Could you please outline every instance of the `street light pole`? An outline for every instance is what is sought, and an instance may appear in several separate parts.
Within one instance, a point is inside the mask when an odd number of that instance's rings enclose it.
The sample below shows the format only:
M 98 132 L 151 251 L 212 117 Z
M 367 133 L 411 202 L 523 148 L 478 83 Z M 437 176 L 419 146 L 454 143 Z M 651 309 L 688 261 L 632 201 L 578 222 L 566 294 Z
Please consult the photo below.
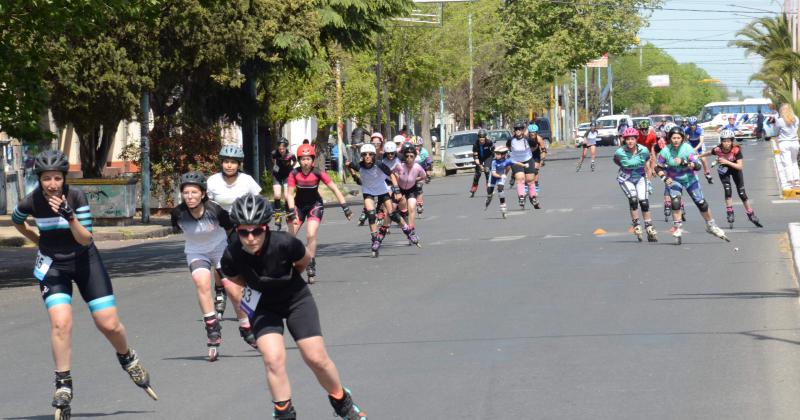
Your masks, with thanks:
M 376 126 L 374 127 L 376 132 L 382 132 L 382 100 L 381 93 L 382 95 L 381 84 L 381 40 L 380 35 L 377 35 L 376 48 L 376 66 L 375 70 L 376 76 L 376 122 Z
M 337 59 L 335 63 L 336 100 L 337 126 L 337 145 L 338 149 L 337 164 L 337 170 L 339 175 L 339 179 L 344 183 L 343 168 L 343 156 L 345 152 L 343 142 L 343 133 L 344 129 L 343 118 L 342 89 L 342 77 L 340 60 Z
M 149 92 L 144 91 L 140 99 L 140 109 L 141 113 L 140 124 L 140 148 L 141 166 L 140 170 L 142 183 L 141 188 L 141 197 L 142 213 L 141 220 L 144 225 L 150 222 L 150 186 L 151 182 L 150 175 L 150 153 L 149 130 L 149 117 L 150 111 L 149 96 Z
M 473 77 L 474 73 L 473 64 L 473 50 L 472 27 L 472 13 L 470 12 L 468 16 L 468 38 L 469 60 L 469 99 L 468 97 L 469 105 L 469 125 L 470 129 L 474 129 L 474 110 Z

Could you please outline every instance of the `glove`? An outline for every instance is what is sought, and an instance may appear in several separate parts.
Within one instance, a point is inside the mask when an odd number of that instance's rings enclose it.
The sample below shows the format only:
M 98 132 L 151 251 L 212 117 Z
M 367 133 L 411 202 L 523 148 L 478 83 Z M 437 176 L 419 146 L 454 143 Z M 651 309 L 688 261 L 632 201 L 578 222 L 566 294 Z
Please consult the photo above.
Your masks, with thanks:
M 62 217 L 68 221 L 72 221 L 74 218 L 74 212 L 73 210 L 65 200 L 60 205 L 58 209 L 58 214 Z
M 291 208 L 287 210 L 286 220 L 290 222 L 294 222 L 295 221 L 297 216 L 296 217 L 295 209 L 293 208 Z
M 341 206 L 345 216 L 349 219 L 351 218 L 353 213 L 352 212 L 348 205 L 344 204 L 341 205 Z
M 280 172 L 280 168 L 279 165 L 275 164 L 272 169 L 273 173 L 277 173 L 276 174 Z

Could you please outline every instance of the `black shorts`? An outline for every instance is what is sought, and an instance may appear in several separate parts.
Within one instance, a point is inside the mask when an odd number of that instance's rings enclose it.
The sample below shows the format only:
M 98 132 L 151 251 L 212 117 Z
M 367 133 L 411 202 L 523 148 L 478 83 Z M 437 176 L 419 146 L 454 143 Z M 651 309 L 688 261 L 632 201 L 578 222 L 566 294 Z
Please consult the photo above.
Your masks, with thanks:
M 520 166 L 520 164 L 514 163 L 511 165 L 512 169 L 512 174 L 514 175 L 521 172 L 525 174 L 534 174 L 537 172 L 535 167 L 536 159 L 532 158 L 522 164 L 525 166 Z
M 416 199 L 419 193 L 419 190 L 417 186 L 415 186 L 409 189 L 400 189 L 400 193 L 407 199 L 411 199 L 412 198 Z
M 72 281 L 76 284 L 82 297 L 89 307 L 91 313 L 111 307 L 116 307 L 111 281 L 107 271 L 94 244 L 90 244 L 86 251 L 72 259 L 64 260 L 54 260 L 39 284 L 42 297 L 47 308 L 60 304 L 71 304 L 73 290 Z
M 324 204 L 321 202 L 317 202 L 310 205 L 296 206 L 295 212 L 297 219 L 296 219 L 298 224 L 302 224 L 307 220 L 321 222 L 324 212 Z
M 272 172 L 272 182 L 273 186 L 275 185 L 282 186 L 287 184 L 288 180 L 289 172 L 288 172 L 284 174 L 282 173 Z
M 304 287 L 285 304 L 279 304 L 263 302 L 259 302 L 254 315 L 250 320 L 253 332 L 256 338 L 271 333 L 284 334 L 284 319 L 289 331 L 295 341 L 311 337 L 322 335 L 317 306 L 308 287 Z
M 376 208 L 378 208 L 382 206 L 384 202 L 389 201 L 390 199 L 389 195 L 390 194 L 386 193 L 377 196 L 369 194 L 362 194 L 362 196 L 364 200 L 368 199 L 372 199 L 375 203 Z

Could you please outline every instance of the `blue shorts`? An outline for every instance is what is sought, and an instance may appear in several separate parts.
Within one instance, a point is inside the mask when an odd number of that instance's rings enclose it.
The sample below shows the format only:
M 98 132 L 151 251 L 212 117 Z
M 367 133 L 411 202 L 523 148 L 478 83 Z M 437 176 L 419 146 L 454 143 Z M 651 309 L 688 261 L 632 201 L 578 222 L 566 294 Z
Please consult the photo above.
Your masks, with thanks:
M 704 199 L 704 196 L 698 180 L 694 179 L 689 185 L 684 185 L 679 182 L 675 181 L 668 187 L 668 191 L 671 198 L 677 198 L 681 196 L 683 189 L 685 189 L 693 201 L 693 202 L 698 203 Z

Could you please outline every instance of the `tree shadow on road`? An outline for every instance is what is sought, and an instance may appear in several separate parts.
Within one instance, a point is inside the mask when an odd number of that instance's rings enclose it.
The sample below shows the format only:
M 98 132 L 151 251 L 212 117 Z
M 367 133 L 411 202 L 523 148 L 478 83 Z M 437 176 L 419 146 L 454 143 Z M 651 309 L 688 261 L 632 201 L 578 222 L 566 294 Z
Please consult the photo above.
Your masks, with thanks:
M 739 334 L 746 336 L 751 337 L 757 340 L 762 341 L 776 341 L 796 345 L 800 345 L 800 341 L 787 339 L 783 338 L 769 336 L 752 332 L 742 332 Z
M 132 414 L 146 414 L 151 415 L 155 413 L 154 411 L 141 411 L 121 410 L 109 413 L 84 413 L 72 412 L 70 417 L 77 418 L 87 418 L 102 417 Z M 5 417 L 5 419 L 12 420 L 52 420 L 55 416 L 52 414 L 47 414 L 45 415 L 39 415 L 20 417 Z
M 669 295 L 675 297 L 659 298 L 653 300 L 694 300 L 717 299 L 753 299 L 776 298 L 797 298 L 800 294 L 797 289 L 781 289 L 780 291 L 774 292 L 761 292 L 755 291 L 720 293 L 696 293 L 674 294 Z

